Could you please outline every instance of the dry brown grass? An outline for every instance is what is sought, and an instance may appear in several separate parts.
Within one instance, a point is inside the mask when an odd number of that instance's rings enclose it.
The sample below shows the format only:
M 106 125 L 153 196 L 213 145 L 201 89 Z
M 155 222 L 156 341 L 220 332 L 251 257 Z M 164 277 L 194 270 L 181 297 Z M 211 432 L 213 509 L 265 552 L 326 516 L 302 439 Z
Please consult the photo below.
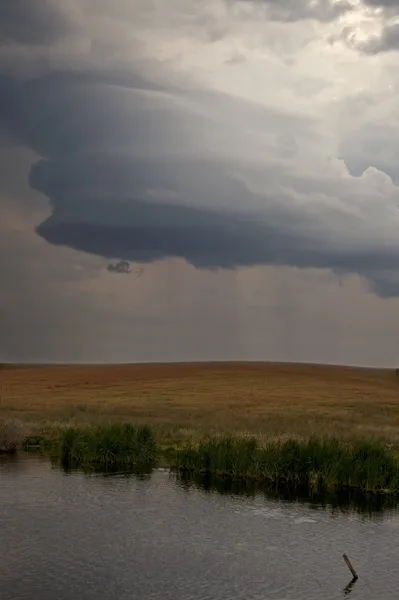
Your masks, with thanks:
M 15 419 L 10 419 L 0 418 L 0 454 L 5 453 L 10 453 L 14 452 L 20 447 L 24 440 L 27 433 L 27 430 L 23 423 Z
M 361 437 L 378 439 L 399 445 L 399 380 L 392 371 L 323 366 L 256 363 L 205 364 L 159 364 L 92 366 L 47 366 L 32 368 L 7 369 L 0 371 L 0 416 L 33 422 L 52 423 L 101 422 L 115 420 L 126 420 L 154 425 L 164 438 L 174 441 L 192 435 L 221 432 L 249 432 L 271 436 L 299 435 L 336 435 L 344 439 Z

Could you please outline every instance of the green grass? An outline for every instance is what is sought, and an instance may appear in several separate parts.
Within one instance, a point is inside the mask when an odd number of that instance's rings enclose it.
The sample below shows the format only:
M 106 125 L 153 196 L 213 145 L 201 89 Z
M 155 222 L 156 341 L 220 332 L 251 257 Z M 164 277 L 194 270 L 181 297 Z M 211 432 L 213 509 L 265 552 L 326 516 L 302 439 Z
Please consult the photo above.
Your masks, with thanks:
M 251 436 L 217 435 L 206 437 L 179 440 L 178 444 L 173 444 L 158 430 L 145 425 L 133 425 L 128 422 L 96 425 L 62 426 L 30 433 L 22 447 L 39 447 L 53 458 L 68 466 L 111 469 L 128 468 L 139 465 L 160 465 L 172 467 L 181 473 L 218 476 L 244 482 L 257 482 L 268 485 L 283 484 L 298 488 L 302 487 L 313 491 L 328 490 L 333 491 L 349 489 L 371 492 L 399 493 L 399 466 L 398 455 L 382 443 L 365 441 L 349 442 L 328 437 L 292 438 L 282 440 Z
M 269 483 L 281 483 L 306 487 L 313 490 L 322 489 L 353 488 L 360 489 L 366 492 L 399 492 L 399 467 L 397 459 L 382 445 L 366 442 L 345 443 L 332 438 L 319 439 L 313 438 L 303 441 L 291 439 L 284 442 L 272 441 L 261 446 L 255 437 L 243 437 L 221 436 L 207 439 L 198 444 L 189 443 L 174 452 L 171 465 L 177 470 L 198 473 L 204 473 L 239 479 L 253 480 Z
M 128 423 L 114 423 L 109 425 L 77 427 L 69 427 L 61 430 L 59 438 L 52 442 L 50 452 L 53 458 L 57 458 L 65 464 L 76 466 L 88 466 L 93 465 L 106 467 L 125 466 L 139 464 L 151 464 L 155 462 L 157 457 L 157 446 L 154 433 L 149 426 L 134 426 Z

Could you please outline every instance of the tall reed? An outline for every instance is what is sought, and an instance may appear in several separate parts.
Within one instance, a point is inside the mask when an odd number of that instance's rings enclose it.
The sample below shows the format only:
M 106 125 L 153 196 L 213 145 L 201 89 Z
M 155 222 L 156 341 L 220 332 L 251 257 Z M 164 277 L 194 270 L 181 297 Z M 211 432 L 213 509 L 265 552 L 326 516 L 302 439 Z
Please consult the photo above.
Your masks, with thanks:
M 227 436 L 209 438 L 198 444 L 187 444 L 174 452 L 173 465 L 177 470 L 212 474 L 244 479 L 305 486 L 312 489 L 357 488 L 367 491 L 382 491 L 399 492 L 399 469 L 398 462 L 390 452 L 380 445 L 367 442 L 345 443 L 332 438 L 311 438 L 305 441 L 290 439 L 283 443 L 274 441 L 260 446 L 256 438 L 247 438 Z
M 151 428 L 147 426 L 134 426 L 128 423 L 114 423 L 109 425 L 78 427 L 69 427 L 62 431 L 59 439 L 53 449 L 53 454 L 65 463 L 73 465 L 89 465 L 118 466 L 140 464 L 151 464 L 156 460 L 157 452 L 157 446 L 155 436 Z

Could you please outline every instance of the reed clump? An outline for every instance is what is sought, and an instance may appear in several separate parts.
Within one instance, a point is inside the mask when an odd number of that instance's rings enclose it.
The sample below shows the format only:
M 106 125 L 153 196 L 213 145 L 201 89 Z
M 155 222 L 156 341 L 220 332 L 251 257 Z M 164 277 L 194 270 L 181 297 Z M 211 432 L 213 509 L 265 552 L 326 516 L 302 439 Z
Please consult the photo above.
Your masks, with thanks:
M 399 492 L 399 467 L 397 459 L 386 447 L 375 443 L 363 442 L 346 443 L 333 438 L 300 440 L 272 441 L 261 445 L 255 437 L 218 436 L 207 439 L 197 444 L 189 443 L 174 452 L 172 461 L 174 469 L 199 473 L 205 473 L 233 478 L 261 481 L 267 483 L 280 483 L 298 486 L 304 486 L 314 490 L 321 489 L 356 488 L 368 492 L 383 491 L 393 493 Z
M 61 431 L 59 439 L 54 443 L 52 450 L 53 457 L 59 459 L 65 464 L 79 466 L 99 466 L 110 467 L 143 464 L 149 465 L 155 462 L 157 455 L 157 444 L 153 430 L 147 426 L 135 426 L 129 423 L 114 423 L 107 425 L 76 427 L 68 427 Z
M 17 419 L 8 419 L 0 418 L 0 453 L 5 454 L 15 453 L 21 446 L 25 437 L 25 430 L 22 424 Z

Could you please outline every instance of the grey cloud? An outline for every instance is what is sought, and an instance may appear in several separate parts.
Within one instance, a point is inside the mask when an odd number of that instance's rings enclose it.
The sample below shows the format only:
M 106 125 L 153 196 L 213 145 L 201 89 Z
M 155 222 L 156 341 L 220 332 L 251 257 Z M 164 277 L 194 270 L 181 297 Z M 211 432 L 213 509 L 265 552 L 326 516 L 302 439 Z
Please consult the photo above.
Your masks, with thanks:
M 351 129 L 342 139 L 340 145 L 340 154 L 343 157 L 348 168 L 353 175 L 359 176 L 371 165 L 380 170 L 388 174 L 396 185 L 399 185 L 399 141 L 394 128 L 379 124 L 369 123 L 359 129 Z
M 225 64 L 232 65 L 241 64 L 246 62 L 247 61 L 246 57 L 242 54 L 236 53 L 234 53 L 231 57 L 225 60 Z
M 130 274 L 132 271 L 129 261 L 126 261 L 122 260 L 115 263 L 111 263 L 107 266 L 107 270 L 110 272 L 121 274 Z
M 12 77 L 0 77 L 0 145 L 6 134 L 14 143 L 0 149 L 1 180 L 0 185 L 0 269 L 4 291 L 0 296 L 1 353 L 6 360 L 83 361 L 254 359 L 358 362 L 386 365 L 397 360 L 396 302 L 389 303 L 365 293 L 357 277 L 344 278 L 340 289 L 333 274 L 282 268 L 247 269 L 211 274 L 209 270 L 265 263 L 331 269 L 343 276 L 354 271 L 367 279 L 372 290 L 382 298 L 399 297 L 399 281 L 396 273 L 399 254 L 388 219 L 396 191 L 382 175 L 381 189 L 374 179 L 354 182 L 344 169 L 327 167 L 322 156 L 334 151 L 327 137 L 339 138 L 350 118 L 342 119 L 334 132 L 327 117 L 319 129 L 316 103 L 313 119 L 302 119 L 299 82 L 313 112 L 313 91 L 304 85 L 302 68 L 275 81 L 265 62 L 265 79 L 271 78 L 263 104 L 273 104 L 275 86 L 297 95 L 288 114 L 234 101 L 226 95 L 207 92 L 200 82 L 206 66 L 231 49 L 234 62 L 243 50 L 251 70 L 253 57 L 270 43 L 256 49 L 264 22 L 251 29 L 251 20 L 258 17 L 286 22 L 308 19 L 327 21 L 349 8 L 343 2 L 337 11 L 330 2 L 268 0 L 254 2 L 245 15 L 242 39 L 239 18 L 214 14 L 212 3 L 205 3 L 209 21 L 198 28 L 196 0 L 188 3 L 187 19 L 179 3 L 171 2 L 165 13 L 161 0 L 157 3 L 98 0 L 0 0 L 0 67 Z M 353 131 L 342 150 L 347 165 L 359 175 L 370 163 L 399 179 L 395 163 L 396 140 L 381 128 L 388 111 L 386 105 L 369 118 L 379 126 L 366 132 Z M 225 37 L 224 43 L 205 50 L 199 70 L 190 70 L 191 84 L 177 85 L 180 64 L 182 47 L 192 53 L 190 32 L 204 45 Z M 160 56 L 176 50 L 175 72 L 166 61 L 147 65 L 133 39 L 136 33 L 149 47 L 159 33 Z M 57 41 L 74 30 L 69 11 L 73 4 L 82 6 L 82 28 L 71 43 Z M 182 261 L 168 261 L 146 265 L 143 280 L 134 280 L 142 271 L 133 264 L 176 255 L 209 272 L 198 272 Z M 292 31 L 311 37 L 315 23 L 299 23 Z M 234 78 L 216 83 L 242 93 Z M 338 57 L 331 58 L 339 77 L 347 75 Z M 81 72 L 48 72 L 51 67 L 79 68 Z M 130 277 L 115 276 L 130 262 L 133 270 Z M 364 111 L 360 107 L 353 122 L 365 122 Z M 356 217 L 334 209 L 337 204 L 360 216 Z M 321 78 L 320 67 L 318 59 L 313 74 Z M 101 69 L 84 70 L 88 64 L 101 65 Z M 349 81 L 348 94 L 352 94 L 356 82 Z M 135 10 L 144 7 L 137 21 Z
M 52 43 L 71 30 L 72 24 L 67 15 L 65 9 L 61 10 L 60 3 L 56 3 L 48 0 L 2 0 L 0 3 L 0 43 L 15 42 L 27 45 L 46 45 Z
M 129 145 L 142 151 L 154 143 L 159 154 L 163 148 L 174 150 L 184 142 L 189 144 L 194 133 L 203 135 L 205 125 L 209 130 L 220 127 L 213 119 L 206 116 L 203 107 L 209 106 L 218 108 L 221 119 L 226 114 L 232 114 L 239 108 L 248 127 L 259 127 L 259 119 L 279 135 L 299 127 L 303 130 L 314 124 L 310 118 L 298 118 L 291 114 L 277 113 L 232 98 L 222 93 L 210 92 L 188 87 L 182 89 L 178 84 L 169 81 L 167 85 L 136 72 L 128 72 L 117 70 L 94 70 L 78 72 L 58 71 L 23 82 L 17 82 L 10 76 L 0 76 L 0 127 L 14 138 L 27 144 L 43 156 L 56 155 L 67 155 L 87 149 L 106 152 L 116 146 Z M 199 109 L 191 119 L 174 100 L 189 101 L 193 96 Z M 46 128 L 41 127 L 41 123 L 46 123 Z M 199 142 L 194 140 L 194 148 Z M 184 118 L 184 131 L 181 125 Z
M 92 71 L 79 73 L 57 72 L 20 83 L 7 76 L 0 76 L 0 127 L 16 140 L 27 145 L 44 156 L 65 155 L 85 148 L 89 142 L 91 147 L 106 144 L 107 140 L 118 138 L 119 143 L 129 141 L 135 127 L 140 127 L 137 117 L 130 127 L 126 127 L 126 111 L 129 110 L 127 98 L 121 94 L 121 90 L 160 91 L 162 87 L 135 74 L 120 72 L 107 72 Z M 107 122 L 106 117 L 109 116 L 110 104 L 112 109 L 112 123 Z M 78 106 L 79 112 L 73 112 Z
M 385 296 L 390 285 L 390 295 L 399 295 L 399 284 L 379 275 L 379 269 L 395 270 L 399 261 L 399 253 L 385 247 L 363 248 L 328 243 L 320 237 L 309 238 L 304 235 L 303 224 L 298 218 L 297 227 L 282 214 L 274 222 L 266 220 L 261 214 L 250 217 L 234 211 L 221 211 L 143 202 L 130 202 L 129 225 L 109 225 L 57 219 L 56 215 L 51 216 L 37 228 L 38 233 L 51 244 L 72 247 L 78 250 L 110 258 L 122 256 L 127 260 L 138 262 L 148 262 L 167 257 L 183 258 L 196 267 L 212 269 L 221 268 L 233 269 L 240 266 L 250 266 L 258 264 L 268 264 L 278 266 L 293 266 L 301 268 L 326 268 L 342 273 L 355 272 L 369 279 L 377 292 Z M 122 215 L 124 211 L 122 204 L 114 209 Z
M 380 297 L 386 299 L 397 298 L 399 294 L 399 279 L 398 274 L 396 270 L 393 270 L 389 272 L 376 272 L 369 276 L 369 281 L 370 281 L 372 290 Z
M 263 4 L 268 8 L 268 15 L 272 20 L 286 22 L 293 22 L 308 19 L 313 19 L 322 22 L 327 22 L 332 21 L 338 18 L 343 14 L 347 13 L 353 8 L 351 2 L 344 0 L 337 2 L 330 0 L 247 0 Z
M 394 11 L 399 12 L 399 6 L 397 0 L 363 0 L 363 3 L 367 6 L 375 8 L 393 9 Z
M 371 35 L 368 39 L 360 41 L 356 40 L 355 30 L 351 27 L 344 28 L 341 34 L 341 39 L 349 46 L 365 54 L 376 55 L 380 53 L 396 51 L 399 50 L 399 25 L 396 21 L 396 18 L 399 14 L 399 4 L 397 0 L 363 0 L 363 4 L 367 7 L 373 9 L 382 9 L 382 27 L 379 35 Z
M 355 246 L 341 239 L 328 241 L 325 230 L 309 211 L 299 211 L 280 202 L 273 192 L 273 168 L 260 206 L 258 196 L 231 174 L 238 168 L 234 163 L 204 157 L 203 130 L 217 129 L 220 124 L 207 121 L 206 115 L 187 112 L 159 87 L 141 76 L 93 72 L 76 74 L 56 73 L 20 84 L 4 77 L 0 82 L 0 125 L 11 137 L 45 157 L 33 165 L 30 176 L 31 187 L 47 196 L 51 203 L 51 216 L 37 227 L 38 234 L 53 245 L 63 245 L 110 260 L 144 262 L 172 256 L 182 258 L 197 267 L 212 269 L 264 264 L 340 269 L 344 272 L 356 272 L 372 279 L 382 265 L 387 269 L 394 269 L 399 258 L 397 251 L 359 243 Z M 254 109 L 251 113 L 265 121 L 266 111 Z M 216 105 L 221 99 L 216 93 L 205 100 Z M 292 122 L 282 116 L 280 120 L 288 130 Z M 226 133 L 222 128 L 216 136 L 222 140 Z M 227 112 L 230 105 L 226 100 L 222 106 Z M 190 99 L 182 93 L 179 99 Z
M 399 24 L 388 24 L 384 26 L 380 35 L 371 37 L 367 41 L 357 44 L 358 49 L 367 54 L 375 55 L 384 52 L 396 51 L 399 50 Z
M 122 256 L 129 260 L 140 262 L 152 261 L 170 256 L 183 258 L 197 267 L 210 268 L 232 268 L 242 265 L 251 265 L 264 262 L 283 264 L 289 260 L 291 248 L 297 247 L 301 240 L 288 234 L 288 239 L 281 228 L 266 224 L 261 225 L 247 216 L 235 213 L 165 204 L 134 201 L 129 203 L 129 225 L 111 225 L 83 222 L 72 222 L 64 221 L 52 216 L 38 227 L 38 233 L 51 243 L 73 247 L 80 250 L 109 258 Z M 119 214 L 123 214 L 123 201 L 115 208 Z M 303 256 L 298 259 L 306 264 L 307 258 Z

